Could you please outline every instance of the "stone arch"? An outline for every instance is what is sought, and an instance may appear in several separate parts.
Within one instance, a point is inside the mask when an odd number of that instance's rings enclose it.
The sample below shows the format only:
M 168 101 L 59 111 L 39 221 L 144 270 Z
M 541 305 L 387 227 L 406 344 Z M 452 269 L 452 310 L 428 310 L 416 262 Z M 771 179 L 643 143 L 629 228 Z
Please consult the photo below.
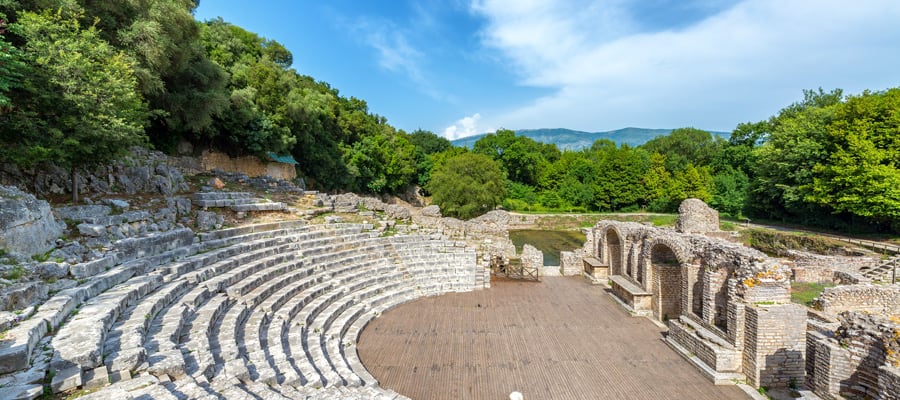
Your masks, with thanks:
M 642 258 L 648 261 L 652 258 L 652 249 L 657 245 L 663 245 L 672 251 L 679 264 L 683 265 L 689 263 L 689 257 L 688 253 L 685 249 L 685 245 L 679 241 L 665 237 L 649 238 L 644 245 L 644 249 Z
M 626 272 L 624 271 L 625 259 L 625 248 L 627 237 L 614 225 L 608 225 L 602 228 L 602 239 L 600 242 L 600 250 L 601 258 L 609 267 L 609 275 L 622 275 Z
M 685 313 L 684 304 L 684 296 L 686 284 L 686 275 L 684 269 L 687 261 L 686 252 L 679 242 L 665 238 L 656 238 L 648 241 L 645 245 L 641 263 L 646 271 L 646 275 L 650 283 L 654 313 L 659 320 L 676 319 Z

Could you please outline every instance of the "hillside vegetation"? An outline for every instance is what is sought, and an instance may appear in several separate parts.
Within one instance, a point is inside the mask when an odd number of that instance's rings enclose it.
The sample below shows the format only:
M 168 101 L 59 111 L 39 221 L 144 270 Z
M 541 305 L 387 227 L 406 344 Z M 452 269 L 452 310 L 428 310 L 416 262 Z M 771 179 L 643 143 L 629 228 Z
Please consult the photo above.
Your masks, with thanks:
M 514 130 L 517 135 L 524 136 L 539 142 L 556 145 L 562 150 L 581 150 L 589 147 L 596 141 L 602 139 L 608 139 L 619 145 L 626 144 L 632 146 L 639 146 L 656 137 L 670 134 L 673 129 L 653 129 L 629 127 L 610 131 L 589 132 L 559 128 L 549 129 L 526 129 Z M 475 142 L 488 134 L 479 134 L 450 141 L 455 146 L 472 148 Z M 731 133 L 725 132 L 708 131 L 714 135 L 727 139 Z
M 468 218 L 499 206 L 524 211 L 673 211 L 682 200 L 692 196 L 706 201 L 726 216 L 763 218 L 842 229 L 900 232 L 900 88 L 845 96 L 841 91 L 806 91 L 802 100 L 783 108 L 768 120 L 739 124 L 726 140 L 720 134 L 684 127 L 643 139 L 639 147 L 602 138 L 574 151 L 504 130 L 478 138 L 469 148 L 456 146 L 428 131 L 405 132 L 390 125 L 386 118 L 371 111 L 363 99 L 343 97 L 337 88 L 292 69 L 293 55 L 282 44 L 222 20 L 196 21 L 191 13 L 197 2 L 186 0 L 0 0 L 0 161 L 30 168 L 51 163 L 72 170 L 73 182 L 79 171 L 117 158 L 135 144 L 173 152 L 181 141 L 191 142 L 195 149 L 213 148 L 237 155 L 291 154 L 298 162 L 299 172 L 314 189 L 396 194 L 414 185 L 422 186 L 449 215 Z

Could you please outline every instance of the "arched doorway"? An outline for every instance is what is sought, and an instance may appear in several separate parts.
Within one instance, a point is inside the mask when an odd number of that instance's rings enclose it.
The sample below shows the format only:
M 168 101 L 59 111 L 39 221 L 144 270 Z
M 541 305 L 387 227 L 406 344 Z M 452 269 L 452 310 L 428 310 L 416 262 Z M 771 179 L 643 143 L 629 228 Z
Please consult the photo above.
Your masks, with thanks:
M 609 275 L 623 275 L 625 272 L 622 267 L 623 261 L 623 241 L 617 233 L 615 229 L 609 228 L 606 233 L 606 248 L 607 262 L 609 266 Z
M 681 265 L 674 251 L 667 245 L 663 243 L 655 243 L 650 250 L 650 266 L 658 280 L 658 292 L 654 293 L 657 298 L 656 307 L 657 319 L 664 321 L 671 319 L 675 319 L 682 315 L 682 283 L 683 281 Z

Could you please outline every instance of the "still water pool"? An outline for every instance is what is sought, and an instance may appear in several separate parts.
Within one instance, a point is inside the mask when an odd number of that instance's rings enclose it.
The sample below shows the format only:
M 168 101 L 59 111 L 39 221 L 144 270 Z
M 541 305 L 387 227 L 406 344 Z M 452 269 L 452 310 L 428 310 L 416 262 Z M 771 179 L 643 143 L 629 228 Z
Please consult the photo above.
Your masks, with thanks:
M 521 253 L 523 245 L 527 243 L 535 247 L 544 253 L 544 266 L 556 266 L 560 265 L 560 251 L 570 251 L 581 248 L 586 239 L 584 234 L 579 231 L 560 231 L 538 230 L 513 230 L 509 232 L 510 240 L 514 243 L 518 253 Z

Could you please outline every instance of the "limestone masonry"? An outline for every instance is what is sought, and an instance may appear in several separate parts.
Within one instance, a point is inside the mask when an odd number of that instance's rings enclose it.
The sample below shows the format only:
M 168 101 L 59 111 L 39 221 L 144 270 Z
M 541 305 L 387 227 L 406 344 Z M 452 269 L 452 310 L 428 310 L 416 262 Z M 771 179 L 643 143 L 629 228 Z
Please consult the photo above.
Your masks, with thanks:
M 358 358 L 354 346 L 367 323 L 393 307 L 422 297 L 490 288 L 491 261 L 507 261 L 516 252 L 508 236 L 511 215 L 498 209 L 468 222 L 442 216 L 438 207 L 413 208 L 398 200 L 308 192 L 292 183 L 219 172 L 196 193 L 174 194 L 182 176 L 160 166 L 157 176 L 177 177 L 138 207 L 127 199 L 109 198 L 51 210 L 49 204 L 13 187 L 0 186 L 0 372 L 0 399 L 35 399 L 43 394 L 84 392 L 83 399 L 319 399 L 352 398 L 403 399 L 402 395 L 381 387 Z M 808 389 L 823 398 L 897 399 L 900 392 L 900 285 L 865 283 L 827 288 L 815 302 L 816 312 L 791 302 L 791 279 L 798 276 L 797 262 L 775 258 L 730 240 L 730 233 L 718 231 L 718 214 L 698 199 L 684 201 L 675 230 L 630 222 L 600 221 L 586 231 L 584 248 L 561 254 L 560 275 L 582 274 L 594 284 L 606 285 L 628 310 L 666 325 L 665 341 L 717 384 L 744 382 L 754 387 Z M 249 192 L 227 190 L 223 182 L 269 186 L 275 192 L 296 194 L 312 206 L 302 209 Z M 854 267 L 833 264 L 842 258 L 828 258 L 829 266 L 815 281 L 865 280 L 858 271 L 881 261 L 871 258 Z M 124 184 L 145 167 L 116 166 L 105 183 Z M 543 254 L 528 244 L 520 256 L 522 265 L 542 270 Z M 226 227 L 251 215 L 274 216 L 274 221 Z M 808 269 L 823 258 L 800 255 Z
M 826 289 L 815 303 L 821 314 L 814 314 L 791 302 L 790 293 L 793 262 L 771 258 L 756 250 L 723 240 L 717 229 L 717 215 L 697 200 L 685 200 L 675 229 L 660 228 L 634 223 L 601 220 L 592 228 L 585 246 L 584 273 L 590 281 L 607 280 L 611 290 L 629 310 L 667 324 L 666 342 L 717 383 L 745 381 L 753 387 L 799 389 L 804 387 L 827 399 L 850 398 L 896 399 L 900 396 L 898 369 L 900 365 L 900 298 L 897 284 L 860 284 Z M 872 259 L 854 262 L 871 266 Z M 841 281 L 834 269 L 835 279 L 825 281 Z M 851 272 L 852 268 L 842 267 L 836 269 Z

